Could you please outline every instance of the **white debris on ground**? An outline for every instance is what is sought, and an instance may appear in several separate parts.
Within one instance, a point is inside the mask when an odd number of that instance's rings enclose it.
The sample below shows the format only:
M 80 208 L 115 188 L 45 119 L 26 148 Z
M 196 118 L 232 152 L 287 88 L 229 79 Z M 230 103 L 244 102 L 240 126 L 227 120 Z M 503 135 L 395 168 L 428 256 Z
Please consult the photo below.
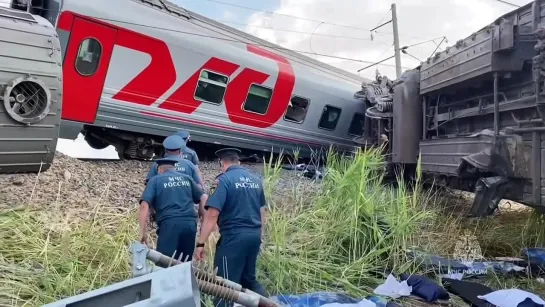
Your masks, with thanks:
M 0 208 L 14 208 L 23 207 L 44 210 L 49 215 L 73 209 L 91 214 L 99 207 L 108 207 L 111 211 L 126 212 L 128 208 L 136 207 L 145 186 L 144 181 L 152 162 L 132 161 L 82 161 L 57 152 L 53 165 L 48 171 L 38 174 L 26 174 L 0 175 Z M 297 172 L 282 170 L 278 183 L 274 190 L 274 196 L 293 195 L 293 190 L 296 186 L 301 194 L 318 190 L 314 181 L 298 176 Z M 200 169 L 206 181 L 206 187 L 210 186 L 220 171 L 218 162 L 201 162 Z M 256 173 L 262 175 L 263 166 L 259 164 L 244 165 Z

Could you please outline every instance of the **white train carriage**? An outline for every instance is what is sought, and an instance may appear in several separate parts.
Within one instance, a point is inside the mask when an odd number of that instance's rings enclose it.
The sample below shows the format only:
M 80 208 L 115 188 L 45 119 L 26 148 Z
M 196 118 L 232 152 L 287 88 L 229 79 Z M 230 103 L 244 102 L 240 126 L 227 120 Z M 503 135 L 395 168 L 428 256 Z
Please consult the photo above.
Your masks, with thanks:
M 333 145 L 344 150 L 351 150 L 361 145 L 356 140 L 363 132 L 364 105 L 352 96 L 366 79 L 280 47 L 176 6 L 164 0 L 45 0 L 32 2 L 31 11 L 44 17 L 55 23 L 62 44 L 64 67 L 64 102 L 62 115 L 61 138 L 75 139 L 82 132 L 90 146 L 99 150 L 113 144 L 122 158 L 148 159 L 162 149 L 160 145 L 163 138 L 181 128 L 189 130 L 194 141 L 262 151 L 300 149 L 303 156 L 312 150 Z

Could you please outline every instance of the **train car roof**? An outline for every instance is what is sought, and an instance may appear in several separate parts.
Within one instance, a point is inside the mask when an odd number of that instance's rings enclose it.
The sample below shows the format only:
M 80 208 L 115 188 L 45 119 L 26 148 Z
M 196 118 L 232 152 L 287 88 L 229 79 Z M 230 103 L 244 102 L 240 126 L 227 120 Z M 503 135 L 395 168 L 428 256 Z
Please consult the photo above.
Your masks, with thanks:
M 44 26 L 44 28 L 48 28 L 47 34 L 51 34 L 51 30 L 54 29 L 53 25 L 46 19 L 38 15 L 34 15 L 30 13 L 6 7 L 0 7 L 0 18 L 8 18 L 14 20 L 26 21 L 31 23 L 35 23 Z
M 324 68 L 341 76 L 350 78 L 359 83 L 370 83 L 371 80 L 358 75 L 314 59 L 292 50 L 275 44 L 229 26 L 186 9 L 166 0 L 131 0 L 133 1 L 154 6 L 154 7 L 179 17 L 184 17 L 189 20 L 194 20 L 209 24 L 209 25 L 220 28 L 222 30 L 233 33 L 235 35 L 240 36 L 249 41 L 251 41 L 264 47 L 280 51 L 296 59 L 304 61 L 320 68 Z
M 532 12 L 532 7 L 536 1 L 532 1 L 522 6 L 502 15 L 494 20 L 494 21 L 483 27 L 477 31 L 473 32 L 473 34 L 467 36 L 457 41 L 454 45 L 460 44 L 461 42 L 465 41 L 473 36 L 477 33 L 481 33 L 481 32 L 490 30 L 492 26 L 500 24 L 502 20 L 513 19 L 513 16 L 518 17 L 514 19 L 514 24 L 517 25 L 519 24 L 523 16 L 530 15 Z M 438 57 L 449 52 L 448 50 L 452 46 L 448 46 L 444 51 L 438 52 L 433 56 Z M 417 67 L 428 66 L 425 64 L 430 64 L 432 57 L 430 57 L 423 62 Z M 545 5 L 545 1 L 541 4 L 542 10 Z

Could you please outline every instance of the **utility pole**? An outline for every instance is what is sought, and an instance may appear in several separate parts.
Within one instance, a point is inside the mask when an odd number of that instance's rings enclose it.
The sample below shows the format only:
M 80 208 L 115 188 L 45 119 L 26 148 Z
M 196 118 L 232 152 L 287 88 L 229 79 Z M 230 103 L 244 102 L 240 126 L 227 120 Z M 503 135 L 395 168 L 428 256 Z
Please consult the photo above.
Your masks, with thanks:
M 385 59 L 378 62 L 374 63 L 357 71 L 359 72 L 370 67 L 377 65 L 385 61 L 395 57 L 396 74 L 396 78 L 398 78 L 402 75 L 401 54 L 402 50 L 400 48 L 397 17 L 396 4 L 392 2 L 391 6 L 392 16 L 391 20 L 383 23 L 370 30 L 371 36 L 371 40 L 373 40 L 372 32 L 392 22 L 393 28 L 394 52 L 394 56 Z M 406 53 L 405 50 L 409 47 L 403 47 L 403 52 Z
M 399 42 L 398 25 L 397 20 L 396 5 L 394 2 L 391 6 L 392 16 L 392 20 L 393 30 L 395 54 L 396 76 L 398 78 L 401 76 L 402 70 L 400 53 L 401 53 Z

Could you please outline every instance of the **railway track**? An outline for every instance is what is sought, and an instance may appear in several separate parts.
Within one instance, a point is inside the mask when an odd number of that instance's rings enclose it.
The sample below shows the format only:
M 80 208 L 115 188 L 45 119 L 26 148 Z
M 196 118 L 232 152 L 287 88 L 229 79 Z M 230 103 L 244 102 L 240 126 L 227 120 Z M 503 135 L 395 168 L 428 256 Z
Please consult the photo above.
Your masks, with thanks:
M 136 161 L 134 160 L 122 160 L 118 158 L 76 158 L 76 159 L 84 162 L 101 163 L 111 163 L 127 161 Z M 245 161 L 241 161 L 241 164 L 246 165 L 263 165 L 263 162 Z M 210 163 L 212 163 L 216 161 L 215 159 L 204 159 L 199 162 Z M 153 161 L 148 161 L 142 160 L 139 162 L 147 162 L 151 163 Z
M 75 158 L 78 160 L 86 162 L 115 162 L 122 161 L 121 159 L 117 158 Z
M 122 160 L 118 158 L 88 158 L 83 157 L 79 158 L 75 158 L 81 161 L 88 162 L 112 162 L 127 161 L 131 161 L 152 162 L 149 160 Z M 248 165 L 253 165 L 262 164 L 263 162 L 259 160 L 256 155 L 251 155 L 247 156 L 241 156 L 241 163 Z M 211 163 L 216 162 L 218 158 L 211 154 L 203 154 L 197 153 L 199 154 L 200 162 Z

